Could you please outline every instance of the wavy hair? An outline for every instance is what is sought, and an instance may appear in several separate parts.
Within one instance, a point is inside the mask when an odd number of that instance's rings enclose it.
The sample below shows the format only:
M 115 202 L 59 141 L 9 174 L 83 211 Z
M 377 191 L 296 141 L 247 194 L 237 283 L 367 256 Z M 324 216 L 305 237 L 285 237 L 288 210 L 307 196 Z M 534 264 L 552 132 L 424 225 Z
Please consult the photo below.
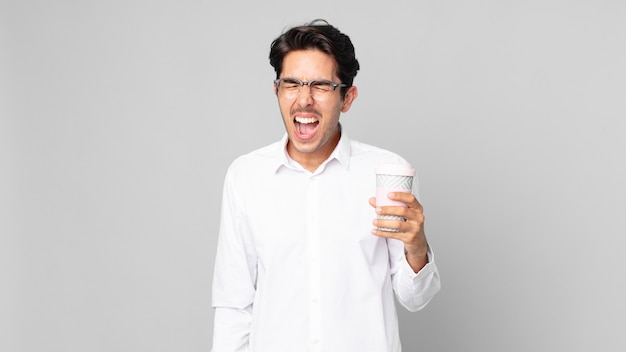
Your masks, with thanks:
M 355 55 L 354 47 L 349 37 L 323 19 L 317 19 L 303 25 L 292 28 L 283 33 L 272 42 L 269 56 L 269 60 L 276 73 L 276 78 L 280 78 L 284 58 L 289 52 L 299 50 L 319 50 L 334 58 L 337 64 L 337 70 L 336 74 L 343 83 L 350 87 L 360 67 L 359 63 Z M 346 95 L 347 86 L 342 89 L 342 94 Z

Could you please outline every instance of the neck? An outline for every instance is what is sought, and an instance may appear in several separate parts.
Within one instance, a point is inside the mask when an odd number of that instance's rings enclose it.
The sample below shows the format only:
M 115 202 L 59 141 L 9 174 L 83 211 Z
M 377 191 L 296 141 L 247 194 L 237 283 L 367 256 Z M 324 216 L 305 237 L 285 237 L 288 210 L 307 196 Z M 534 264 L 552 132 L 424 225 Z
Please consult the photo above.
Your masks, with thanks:
M 337 146 L 341 136 L 340 127 L 333 136 L 319 149 L 313 152 L 307 153 L 303 153 L 296 150 L 289 141 L 287 145 L 287 151 L 290 157 L 295 161 L 299 163 L 302 167 L 310 172 L 317 170 L 322 163 L 327 160 Z

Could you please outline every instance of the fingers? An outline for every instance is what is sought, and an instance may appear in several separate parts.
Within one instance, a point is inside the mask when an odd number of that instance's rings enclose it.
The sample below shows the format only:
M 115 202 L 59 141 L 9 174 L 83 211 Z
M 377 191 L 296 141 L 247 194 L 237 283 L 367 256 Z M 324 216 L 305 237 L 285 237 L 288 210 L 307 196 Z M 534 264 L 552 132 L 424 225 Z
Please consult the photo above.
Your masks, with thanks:
M 421 208 L 421 204 L 417 201 L 416 197 L 412 193 L 400 192 L 390 192 L 388 195 L 389 199 L 405 203 L 410 208 Z M 369 197 L 369 203 L 372 207 L 376 207 L 376 197 Z
M 406 248 L 417 248 L 420 252 L 425 247 L 426 241 L 423 226 L 423 217 L 421 217 L 421 221 L 408 221 L 384 219 L 374 219 L 373 222 L 374 227 L 371 232 L 376 236 L 396 239 L 404 242 Z
M 402 192 L 392 192 L 388 194 L 389 199 L 402 202 L 407 204 L 410 208 L 414 208 L 421 207 L 420 203 L 417 200 L 414 194 L 410 193 Z
M 423 208 L 414 195 L 409 193 L 397 192 L 393 192 L 389 194 L 389 198 L 393 200 L 405 203 L 408 206 L 376 206 L 376 197 L 369 198 L 370 205 L 375 208 L 376 214 L 385 216 L 388 215 L 399 217 L 403 220 L 392 219 L 386 217 L 374 219 L 372 223 L 374 227 L 371 232 L 375 236 L 400 240 L 404 243 L 405 252 L 410 265 L 417 272 L 427 263 L 426 254 L 428 250 L 428 245 L 424 231 L 424 221 Z M 419 264 L 415 264 L 414 260 L 408 258 L 419 258 Z
M 373 219 L 373 224 L 378 231 L 382 228 L 388 230 L 382 230 L 388 232 L 412 232 L 410 233 L 418 232 L 422 227 L 424 218 L 420 215 L 414 215 L 410 217 L 406 216 L 398 216 L 402 219 L 396 219 L 388 217 L 386 218 L 377 218 Z
M 406 194 L 398 192 L 391 195 L 397 200 L 409 204 L 409 207 L 397 206 L 389 206 L 375 207 L 375 198 L 370 198 L 370 205 L 374 206 L 377 215 L 385 216 L 387 218 L 377 218 L 373 220 L 373 224 L 376 228 L 372 230 L 372 233 L 378 236 L 396 238 L 404 241 L 408 238 L 402 238 L 409 234 L 417 234 L 423 231 L 424 217 L 422 207 L 412 194 Z M 390 218 L 387 216 L 399 217 L 401 220 Z
M 412 222 L 423 223 L 424 219 L 423 211 L 422 206 L 418 204 L 415 208 L 399 206 L 390 206 L 376 207 L 375 210 L 376 214 L 380 215 L 391 216 L 399 217 L 405 219 L 406 222 Z
M 375 228 L 371 230 L 373 234 L 382 237 L 397 238 L 400 233 L 406 232 L 407 228 L 405 221 L 400 220 L 382 219 L 374 219 L 372 223 Z

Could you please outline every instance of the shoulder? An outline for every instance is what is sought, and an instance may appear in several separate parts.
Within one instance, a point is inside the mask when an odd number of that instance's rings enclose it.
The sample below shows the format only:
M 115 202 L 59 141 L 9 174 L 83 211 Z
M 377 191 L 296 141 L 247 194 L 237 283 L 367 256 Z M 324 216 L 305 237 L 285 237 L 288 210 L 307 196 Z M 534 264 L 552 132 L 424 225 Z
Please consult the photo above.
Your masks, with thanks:
M 350 141 L 351 151 L 351 155 L 353 159 L 359 161 L 359 160 L 372 162 L 373 163 L 409 163 L 403 157 L 396 153 L 383 148 L 360 142 L 358 141 L 352 140 Z
M 278 141 L 245 154 L 238 157 L 228 166 L 227 177 L 233 177 L 237 178 L 243 176 L 249 176 L 273 173 L 280 160 L 281 141 Z

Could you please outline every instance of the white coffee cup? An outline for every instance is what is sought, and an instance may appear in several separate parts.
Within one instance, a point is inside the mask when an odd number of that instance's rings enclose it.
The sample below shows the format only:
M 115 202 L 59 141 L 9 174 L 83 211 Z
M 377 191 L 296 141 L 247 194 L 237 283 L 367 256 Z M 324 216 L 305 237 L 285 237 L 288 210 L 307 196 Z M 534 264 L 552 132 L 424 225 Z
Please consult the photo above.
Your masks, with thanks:
M 399 201 L 389 199 L 388 194 L 392 192 L 399 192 L 412 193 L 413 179 L 416 174 L 415 169 L 409 164 L 395 164 L 381 163 L 375 168 L 376 178 L 376 206 L 402 206 L 407 207 L 407 204 Z M 378 219 L 406 220 L 402 217 L 387 215 L 378 215 Z M 397 232 L 397 229 L 383 228 L 379 227 L 380 230 L 386 231 Z

